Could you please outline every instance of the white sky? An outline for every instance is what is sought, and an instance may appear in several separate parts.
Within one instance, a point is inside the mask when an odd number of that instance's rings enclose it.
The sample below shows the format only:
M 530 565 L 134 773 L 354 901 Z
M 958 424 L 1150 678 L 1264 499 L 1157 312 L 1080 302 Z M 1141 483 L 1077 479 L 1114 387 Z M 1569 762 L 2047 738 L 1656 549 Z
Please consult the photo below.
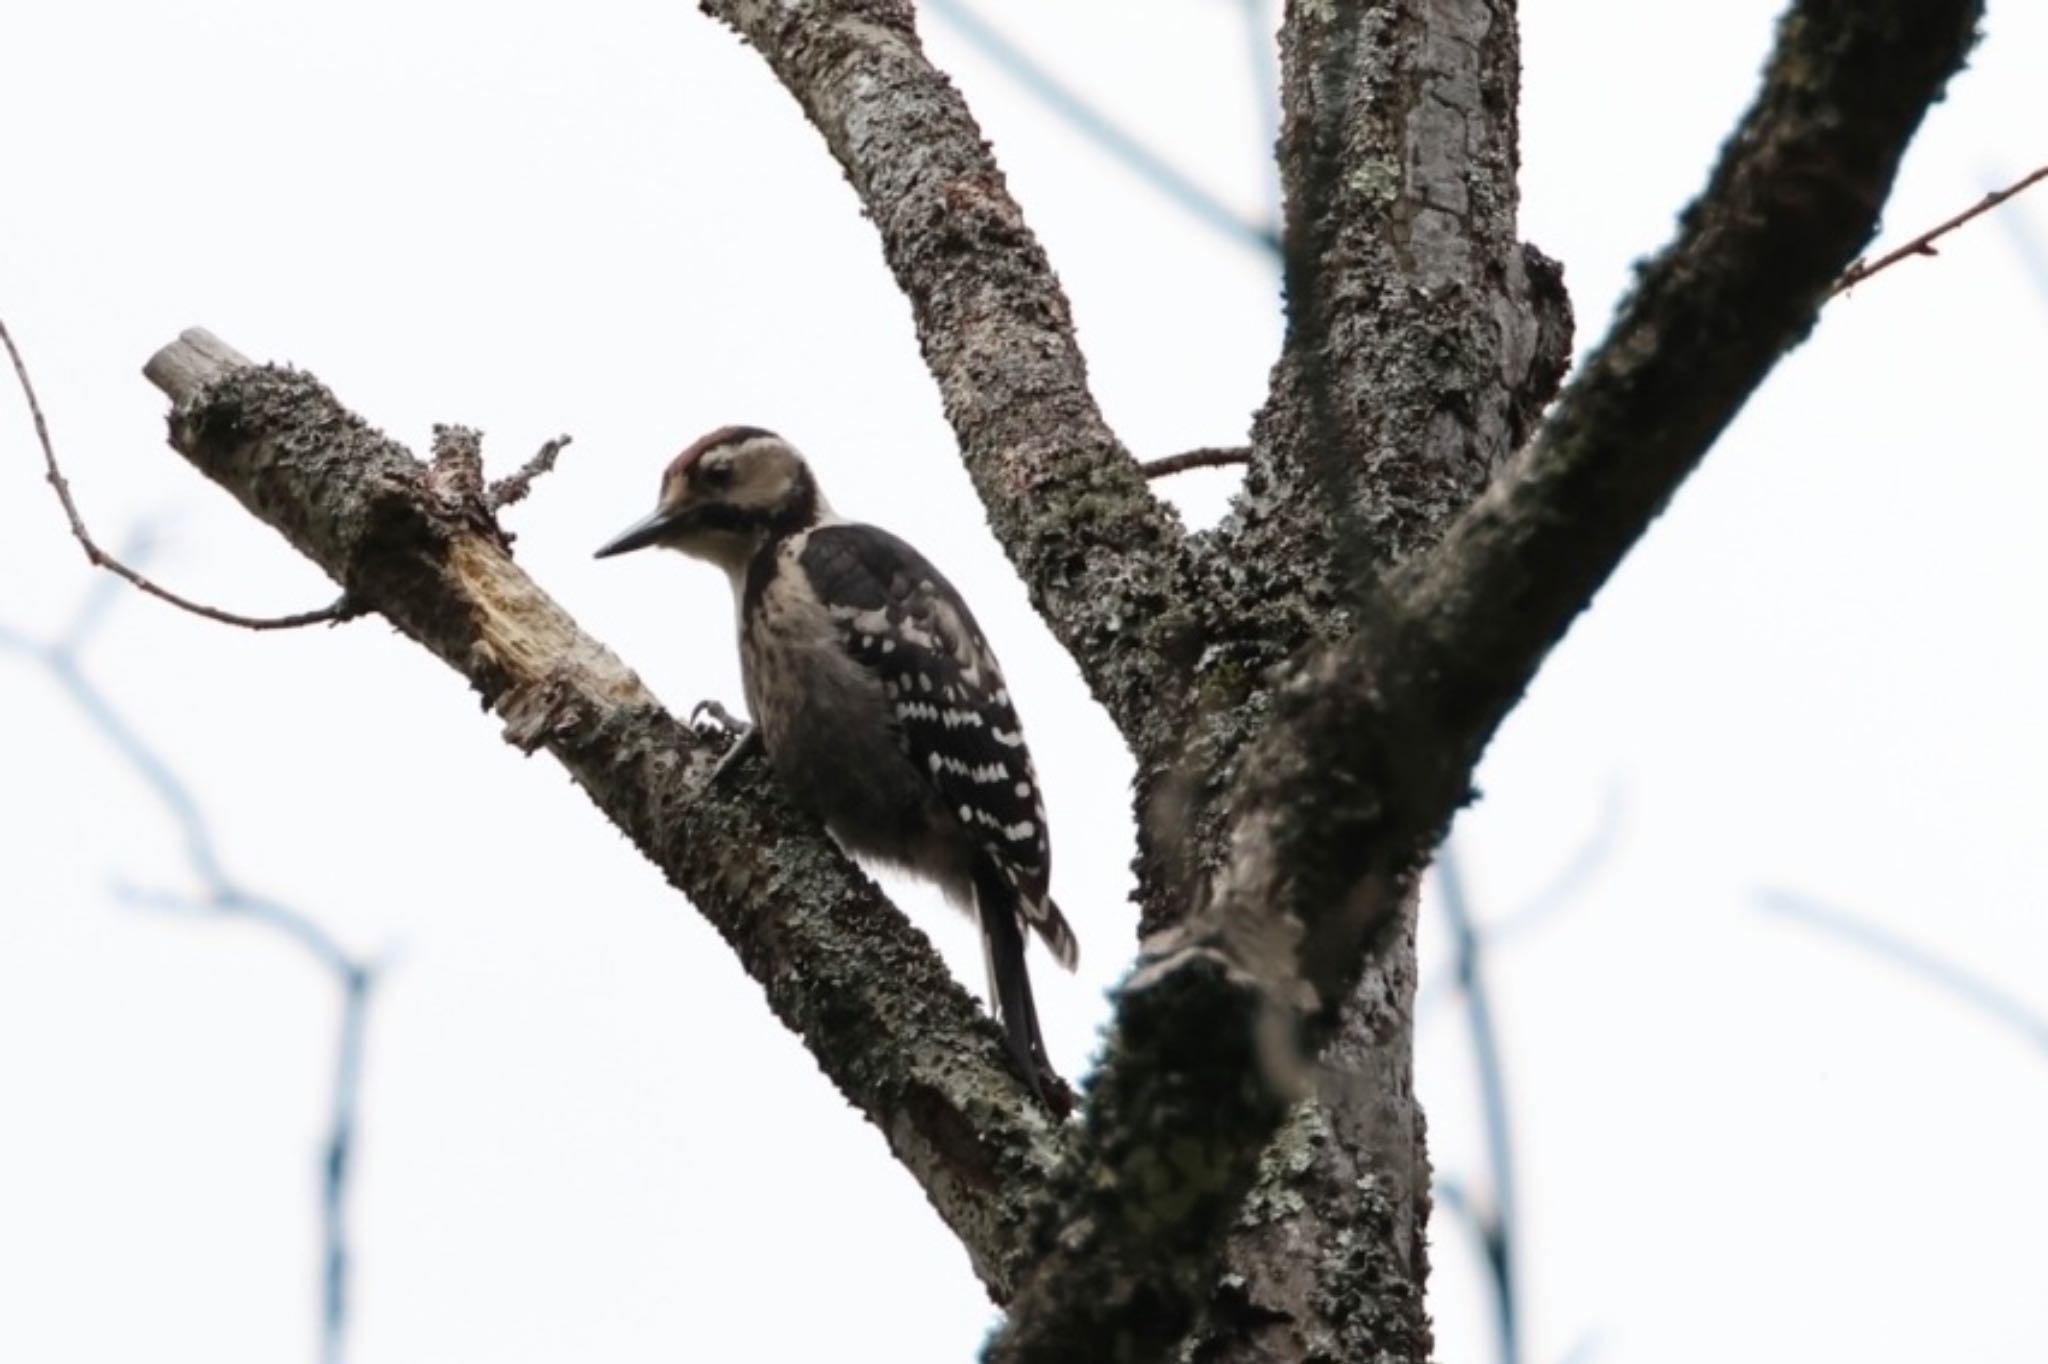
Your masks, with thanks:
M 1532 1364 L 1592 1339 L 1602 1361 L 2037 1359 L 2048 1330 L 2038 1240 L 2048 1204 L 2048 1055 L 1896 967 L 1754 907 L 1760 886 L 1799 892 L 1916 942 L 2048 1013 L 2044 574 L 2041 372 L 2048 301 L 2024 272 L 2013 230 L 2048 199 L 1985 222 L 1833 306 L 1568 640 L 1489 756 L 1462 846 L 1483 911 L 1506 915 L 1573 857 L 1618 791 L 1613 850 L 1568 907 L 1494 958 L 1517 1133 Z M 513 523 L 522 562 L 674 705 L 739 694 L 723 583 L 682 561 L 591 562 L 590 548 L 647 507 L 666 456 L 721 421 L 768 423 L 807 447 L 840 509 L 906 530 L 969 591 L 1012 672 L 1050 793 L 1058 891 L 1085 943 L 1080 980 L 1036 969 L 1058 1059 L 1078 1072 L 1131 943 L 1125 758 L 985 532 L 872 234 L 819 141 L 755 56 L 688 5 L 106 3 L 19 7 L 0 55 L 0 309 L 30 356 L 79 497 L 105 537 L 154 521 L 165 580 L 243 611 L 301 609 L 332 595 L 318 574 L 162 447 L 162 404 L 137 369 L 184 325 L 204 324 L 250 355 L 299 362 L 416 450 L 434 420 L 481 425 L 502 469 L 560 430 L 577 442 Z M 195 789 L 233 873 L 393 962 L 373 1017 L 355 1214 L 355 1361 L 968 1358 L 992 1318 L 962 1256 L 873 1132 L 834 1096 L 717 939 L 546 760 L 518 758 L 449 672 L 380 625 L 250 637 L 124 597 L 86 656 L 91 673 Z M 335 1006 L 329 984 L 292 946 L 245 924 L 159 915 L 118 904 L 112 884 L 190 888 L 175 828 L 44 674 L 1 652 L 0 1359 L 269 1361 L 308 1357 L 315 1318 L 314 1195 Z M 929 47 L 967 92 L 1074 299 L 1099 398 L 1132 448 L 1151 454 L 1241 438 L 1278 342 L 1272 271 L 1137 184 L 931 19 Z M 1585 341 L 1597 335 L 1633 260 L 1658 245 L 1752 87 L 1772 4 L 1527 6 L 1524 234 L 1566 262 Z M 1039 0 L 1008 31 L 1220 194 L 1255 212 L 1266 180 L 1238 9 L 1224 0 Z M 2048 11 L 2014 2 L 1910 156 L 1885 239 L 1928 225 L 2045 157 L 2039 75 Z M 40 637 L 59 630 L 87 585 L 12 397 L 0 402 L 0 627 Z M 1425 1017 L 1421 1069 L 1438 1169 L 1484 1188 L 1468 1051 L 1448 993 Z M 1438 1224 L 1434 1302 L 1445 1361 L 1493 1358 L 1473 1257 L 1456 1224 Z M 971 984 L 980 976 L 967 924 L 919 892 L 902 899 Z M 1198 519 L 1216 514 L 1230 476 L 1199 473 L 1170 489 Z

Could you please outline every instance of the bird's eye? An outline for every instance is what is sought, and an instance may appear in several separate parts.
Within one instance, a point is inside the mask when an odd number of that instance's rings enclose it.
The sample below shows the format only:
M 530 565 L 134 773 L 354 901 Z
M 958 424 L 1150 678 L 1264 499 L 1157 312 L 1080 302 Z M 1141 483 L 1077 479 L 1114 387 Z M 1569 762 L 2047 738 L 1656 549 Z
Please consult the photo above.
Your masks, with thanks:
M 733 475 L 732 466 L 727 462 L 704 465 L 699 471 L 699 481 L 707 488 L 718 489 L 730 486 Z

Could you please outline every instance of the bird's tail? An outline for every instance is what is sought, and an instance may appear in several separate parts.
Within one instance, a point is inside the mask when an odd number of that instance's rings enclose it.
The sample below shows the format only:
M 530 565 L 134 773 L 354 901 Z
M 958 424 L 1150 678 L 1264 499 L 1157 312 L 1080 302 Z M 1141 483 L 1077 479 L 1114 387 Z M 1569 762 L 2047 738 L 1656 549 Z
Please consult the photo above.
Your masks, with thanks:
M 993 866 L 978 858 L 974 878 L 976 909 L 989 981 L 991 1007 L 1003 1029 L 1012 1059 L 1034 1093 L 1042 1100 L 1047 1099 L 1047 1077 L 1061 1085 L 1046 1053 L 1029 981 L 1019 893 Z
M 1060 965 L 1068 971 L 1075 971 L 1078 960 L 1078 944 L 1074 934 L 1057 905 L 1047 896 L 1036 904 L 1025 903 L 1022 907 L 1026 919 L 1039 935 Z

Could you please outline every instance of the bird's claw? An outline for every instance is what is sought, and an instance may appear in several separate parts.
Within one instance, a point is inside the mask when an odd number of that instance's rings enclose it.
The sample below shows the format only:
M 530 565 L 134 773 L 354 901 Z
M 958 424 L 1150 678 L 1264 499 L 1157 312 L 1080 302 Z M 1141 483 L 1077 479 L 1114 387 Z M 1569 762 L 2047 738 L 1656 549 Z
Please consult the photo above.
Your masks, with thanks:
M 719 731 L 732 736 L 732 740 L 717 760 L 707 785 L 716 785 L 731 767 L 759 743 L 758 728 L 738 719 L 717 700 L 707 699 L 698 703 L 689 714 L 692 728 L 706 735 Z
M 733 734 L 740 734 L 752 728 L 749 724 L 736 718 L 723 704 L 715 699 L 706 699 L 697 703 L 690 712 L 689 722 L 693 729 L 703 730 L 717 728 Z

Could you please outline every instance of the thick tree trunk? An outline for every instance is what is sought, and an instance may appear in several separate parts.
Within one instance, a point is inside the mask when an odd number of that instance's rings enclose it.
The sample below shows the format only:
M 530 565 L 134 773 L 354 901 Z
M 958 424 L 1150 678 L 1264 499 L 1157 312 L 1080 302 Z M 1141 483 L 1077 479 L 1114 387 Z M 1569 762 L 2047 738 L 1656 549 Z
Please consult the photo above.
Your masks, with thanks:
M 1309 645 L 1342 638 L 1356 623 L 1362 585 L 1386 565 L 1433 543 L 1516 449 L 1560 380 L 1570 352 L 1571 315 L 1555 267 L 1516 237 L 1519 42 L 1511 10 L 1476 2 L 1407 1 L 1370 7 L 1289 4 L 1281 34 L 1288 336 L 1256 427 L 1247 492 L 1218 536 L 1219 555 L 1253 565 L 1282 590 L 1261 594 L 1240 667 L 1268 669 Z M 1412 895 L 1339 1011 L 1317 1083 L 1277 1138 L 1224 1252 L 1226 1271 L 1193 1353 L 1202 1360 L 1428 1358 L 1432 1342 L 1424 1306 L 1429 1168 L 1411 1071 L 1415 927 Z M 1231 765 L 1259 723 L 1259 688 L 1217 721 L 1208 752 Z M 1196 807 L 1192 817 L 1207 830 L 1228 828 L 1229 811 Z

